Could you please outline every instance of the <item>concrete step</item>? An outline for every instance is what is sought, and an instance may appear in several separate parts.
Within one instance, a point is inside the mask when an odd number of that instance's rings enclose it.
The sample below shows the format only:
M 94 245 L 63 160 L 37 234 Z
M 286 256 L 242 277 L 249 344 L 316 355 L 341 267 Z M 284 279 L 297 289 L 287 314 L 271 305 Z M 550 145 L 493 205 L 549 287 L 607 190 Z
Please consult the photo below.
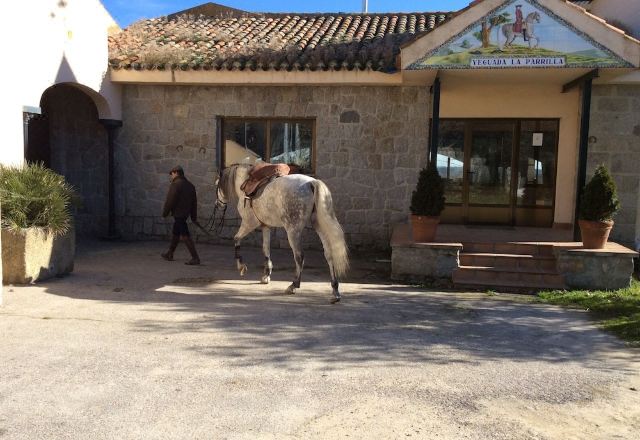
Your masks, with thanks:
M 500 242 L 496 243 L 488 242 L 463 242 L 463 253 L 479 253 L 521 255 L 543 256 L 552 257 L 554 256 L 553 245 L 547 244 L 520 242 Z
M 486 253 L 468 253 L 464 252 L 460 254 L 460 265 L 465 266 L 480 266 L 520 271 L 526 271 L 542 273 L 556 273 L 556 259 L 552 256 L 529 255 L 521 254 L 508 254 Z
M 566 287 L 562 276 L 554 272 L 548 272 L 536 270 L 531 271 L 525 270 L 509 270 L 486 266 L 466 266 L 462 265 L 453 272 L 453 284 L 459 286 L 482 287 L 504 287 L 526 289 L 562 289 Z

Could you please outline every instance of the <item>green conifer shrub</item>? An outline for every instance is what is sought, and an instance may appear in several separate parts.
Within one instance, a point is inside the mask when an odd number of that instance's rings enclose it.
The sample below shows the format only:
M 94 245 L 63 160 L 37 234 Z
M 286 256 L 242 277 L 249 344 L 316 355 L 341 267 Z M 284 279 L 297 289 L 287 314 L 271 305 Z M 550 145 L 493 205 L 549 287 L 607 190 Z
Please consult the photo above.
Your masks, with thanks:
M 427 166 L 420 171 L 419 178 L 415 190 L 412 194 L 410 210 L 412 214 L 423 216 L 439 216 L 445 207 L 444 186 L 444 181 L 439 174 L 435 166 Z
M 584 189 L 580 204 L 580 219 L 591 221 L 603 222 L 612 220 L 614 216 L 621 206 L 618 198 L 616 186 L 614 181 L 604 165 L 599 165 L 593 176 L 587 184 Z

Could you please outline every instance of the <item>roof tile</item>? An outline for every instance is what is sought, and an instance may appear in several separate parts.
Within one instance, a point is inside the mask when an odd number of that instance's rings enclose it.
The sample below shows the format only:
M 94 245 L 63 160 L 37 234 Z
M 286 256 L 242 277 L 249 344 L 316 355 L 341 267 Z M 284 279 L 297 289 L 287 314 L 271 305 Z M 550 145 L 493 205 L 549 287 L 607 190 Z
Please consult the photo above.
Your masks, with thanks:
M 156 69 L 257 70 L 306 70 L 369 69 L 388 72 L 396 70 L 396 58 L 403 44 L 423 33 L 431 30 L 451 17 L 453 12 L 435 13 L 346 14 L 250 14 L 240 17 L 224 18 L 183 16 L 170 19 L 160 18 L 141 21 L 109 38 L 109 58 L 111 67 L 117 69 Z

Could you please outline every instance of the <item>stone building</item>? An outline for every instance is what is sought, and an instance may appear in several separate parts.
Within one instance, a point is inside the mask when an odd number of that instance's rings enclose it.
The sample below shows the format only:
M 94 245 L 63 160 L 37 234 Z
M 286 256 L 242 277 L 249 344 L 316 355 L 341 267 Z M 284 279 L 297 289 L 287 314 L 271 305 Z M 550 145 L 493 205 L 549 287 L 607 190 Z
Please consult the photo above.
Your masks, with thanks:
M 219 168 L 238 160 L 297 161 L 310 173 L 325 181 L 334 193 L 338 215 L 352 247 L 388 248 L 392 224 L 406 222 L 410 197 L 420 168 L 433 156 L 447 182 L 447 206 L 442 220 L 448 223 L 529 226 L 570 230 L 574 227 L 579 181 L 599 163 L 606 162 L 617 180 L 623 205 L 612 237 L 630 246 L 640 235 L 640 221 L 638 197 L 640 44 L 633 38 L 567 0 L 483 0 L 455 13 L 365 14 L 227 14 L 171 17 L 143 21 L 110 38 L 111 81 L 123 87 L 123 126 L 117 139 L 117 218 L 119 231 L 127 237 L 166 236 L 167 223 L 158 217 L 169 167 L 181 162 L 200 190 L 203 216 L 213 213 L 214 180 Z M 580 119 L 586 104 L 591 111 L 590 120 Z
M 640 156 L 640 56 L 637 11 L 630 0 L 613 8 L 604 1 L 526 0 L 482 0 L 458 12 L 390 14 L 287 14 L 249 13 L 217 5 L 204 5 L 177 15 L 139 22 L 120 32 L 99 2 L 61 3 L 51 1 L 31 11 L 38 24 L 26 43 L 39 65 L 25 68 L 22 80 L 13 77 L 4 108 L 10 108 L 8 142 L 0 156 L 1 163 L 41 160 L 66 176 L 80 190 L 85 203 L 77 213 L 79 234 L 100 236 L 120 234 L 127 238 L 162 238 L 170 224 L 159 216 L 167 181 L 167 169 L 180 162 L 199 189 L 201 218 L 205 224 L 213 213 L 214 179 L 221 167 L 233 161 L 296 161 L 330 186 L 351 247 L 387 248 L 393 225 L 407 220 L 410 196 L 420 168 L 433 156 L 447 182 L 447 203 L 443 223 L 542 227 L 571 233 L 582 174 L 589 175 L 597 164 L 606 163 L 617 181 L 623 205 L 611 237 L 629 246 L 640 238 L 639 168 Z M 223 235 L 230 236 L 235 222 L 229 218 Z M 589 121 L 580 120 L 585 108 L 590 110 Z

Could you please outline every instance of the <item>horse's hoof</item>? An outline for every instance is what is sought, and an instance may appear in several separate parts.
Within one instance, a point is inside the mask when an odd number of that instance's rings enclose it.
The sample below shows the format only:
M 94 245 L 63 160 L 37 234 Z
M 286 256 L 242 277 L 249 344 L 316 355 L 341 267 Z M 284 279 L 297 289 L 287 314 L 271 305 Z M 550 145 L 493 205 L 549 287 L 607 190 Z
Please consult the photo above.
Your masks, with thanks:
M 334 304 L 340 301 L 342 299 L 338 297 L 338 298 L 335 297 L 330 300 L 331 305 L 332 304 Z
M 240 276 L 244 276 L 246 273 L 248 269 L 246 265 L 244 265 L 240 268 L 239 273 L 240 271 Z
M 269 284 L 270 282 L 270 276 L 263 276 L 261 279 L 261 283 L 264 284 Z
M 291 285 L 285 290 L 285 294 L 290 295 L 295 295 L 295 288 Z

